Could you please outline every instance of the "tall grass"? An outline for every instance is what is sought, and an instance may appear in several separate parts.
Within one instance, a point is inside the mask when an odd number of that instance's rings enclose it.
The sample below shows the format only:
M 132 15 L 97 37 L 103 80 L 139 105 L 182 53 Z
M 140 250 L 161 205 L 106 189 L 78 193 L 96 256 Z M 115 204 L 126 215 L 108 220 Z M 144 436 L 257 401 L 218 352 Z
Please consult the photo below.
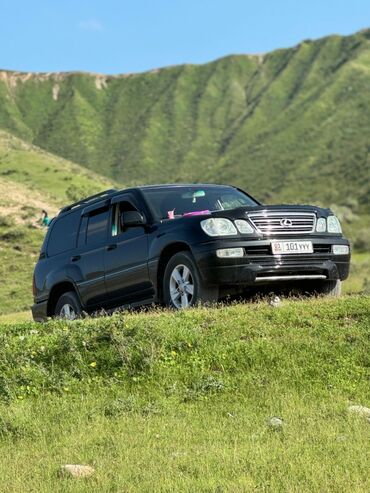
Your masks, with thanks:
M 363 296 L 334 300 L 286 301 L 277 309 L 264 302 L 207 308 L 176 313 L 156 311 L 75 322 L 51 322 L 45 325 L 22 323 L 2 326 L 0 352 L 1 371 L 0 438 L 0 491 L 138 491 L 298 491 L 302 492 L 343 491 L 368 492 L 369 424 L 366 419 L 347 414 L 349 404 L 369 405 L 369 372 L 370 298 Z M 58 478 L 57 471 L 61 463 L 91 463 L 96 469 L 96 474 L 91 480 L 74 482 Z M 268 420 L 274 416 L 280 417 L 284 423 L 280 429 L 271 427 Z

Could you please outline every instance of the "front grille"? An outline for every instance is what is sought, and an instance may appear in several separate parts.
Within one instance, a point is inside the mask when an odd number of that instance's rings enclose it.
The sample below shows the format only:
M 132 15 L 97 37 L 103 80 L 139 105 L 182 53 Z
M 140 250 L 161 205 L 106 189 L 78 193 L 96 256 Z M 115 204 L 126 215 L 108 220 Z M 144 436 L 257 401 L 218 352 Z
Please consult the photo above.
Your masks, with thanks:
M 318 257 L 305 255 L 297 256 L 293 255 L 281 256 L 276 256 L 271 255 L 267 256 L 263 256 L 259 257 L 255 256 L 252 256 L 248 258 L 249 263 L 264 266 L 289 266 L 306 265 L 304 266 L 316 265 L 322 262 L 322 258 Z
M 270 235 L 305 234 L 314 232 L 316 223 L 316 217 L 314 213 L 290 212 L 286 212 L 282 211 L 278 212 L 268 211 L 264 211 L 259 213 L 249 213 L 248 217 L 255 227 L 257 231 L 265 235 Z

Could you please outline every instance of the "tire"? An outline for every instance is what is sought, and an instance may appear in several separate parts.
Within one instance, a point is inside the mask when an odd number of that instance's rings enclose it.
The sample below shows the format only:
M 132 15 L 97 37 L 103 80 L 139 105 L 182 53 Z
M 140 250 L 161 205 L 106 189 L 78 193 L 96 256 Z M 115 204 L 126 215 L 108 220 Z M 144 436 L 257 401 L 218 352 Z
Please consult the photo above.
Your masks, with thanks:
M 341 294 L 341 280 L 337 279 L 339 280 L 335 280 L 323 281 L 319 283 L 314 284 L 314 286 L 309 291 L 310 293 L 329 297 L 339 297 Z
M 187 250 L 176 254 L 170 259 L 164 271 L 163 284 L 163 296 L 165 305 L 174 309 L 182 309 L 202 304 L 209 304 L 217 302 L 218 298 L 218 288 L 214 286 L 205 286 L 201 278 L 197 267 L 191 254 Z
M 71 291 L 63 294 L 59 299 L 55 307 L 54 314 L 55 318 L 70 320 L 73 320 L 81 316 L 82 308 L 79 300 L 75 292 Z

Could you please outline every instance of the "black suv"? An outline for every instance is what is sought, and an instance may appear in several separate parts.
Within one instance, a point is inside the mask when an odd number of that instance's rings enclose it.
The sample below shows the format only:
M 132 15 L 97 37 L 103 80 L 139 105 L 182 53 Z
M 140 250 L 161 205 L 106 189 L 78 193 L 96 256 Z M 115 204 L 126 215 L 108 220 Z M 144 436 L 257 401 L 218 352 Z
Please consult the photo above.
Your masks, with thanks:
M 125 190 L 109 190 L 63 208 L 49 227 L 34 274 L 34 303 L 32 310 L 34 319 L 40 321 L 53 316 L 73 319 L 83 311 L 90 312 L 122 306 L 136 306 L 152 303 L 161 303 L 174 308 L 185 308 L 200 302 L 214 301 L 228 294 L 241 293 L 253 286 L 300 282 L 305 291 L 336 295 L 340 294 L 341 280 L 348 278 L 350 255 L 349 243 L 342 235 L 340 223 L 330 210 L 312 206 L 288 205 L 264 206 L 241 190 L 230 186 L 200 185 L 160 185 L 132 188 Z

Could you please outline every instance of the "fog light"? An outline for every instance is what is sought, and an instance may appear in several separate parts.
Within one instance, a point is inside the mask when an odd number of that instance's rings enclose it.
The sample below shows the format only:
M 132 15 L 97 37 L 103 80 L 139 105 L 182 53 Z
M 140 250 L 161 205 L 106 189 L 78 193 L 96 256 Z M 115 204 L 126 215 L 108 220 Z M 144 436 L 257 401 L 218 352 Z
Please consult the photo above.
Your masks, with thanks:
M 218 249 L 216 252 L 217 257 L 222 258 L 237 258 L 242 257 L 244 256 L 244 252 L 243 248 L 229 248 L 225 249 Z
M 349 253 L 349 246 L 345 245 L 334 245 L 333 244 L 332 249 L 333 254 L 338 255 L 348 255 Z

